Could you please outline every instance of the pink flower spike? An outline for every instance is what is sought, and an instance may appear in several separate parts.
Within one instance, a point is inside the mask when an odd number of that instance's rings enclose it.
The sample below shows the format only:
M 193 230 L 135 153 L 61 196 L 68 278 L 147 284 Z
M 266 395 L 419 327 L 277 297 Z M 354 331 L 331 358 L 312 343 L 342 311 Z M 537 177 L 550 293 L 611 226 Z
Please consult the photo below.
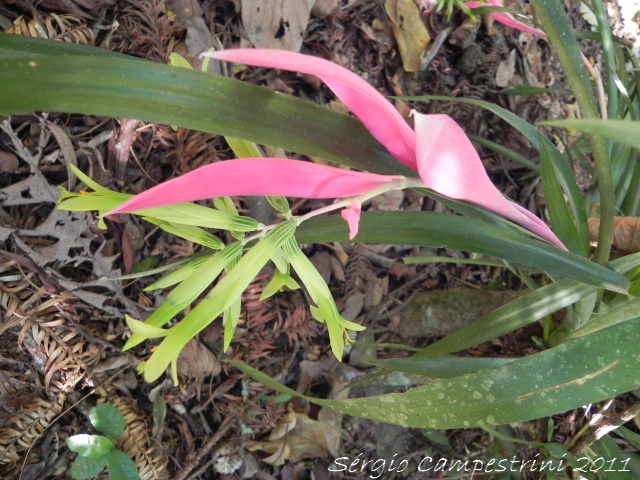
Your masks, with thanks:
M 544 222 L 525 209 L 507 200 L 491 182 L 473 145 L 457 123 L 449 116 L 440 114 L 430 115 L 419 114 L 414 112 L 417 140 L 416 148 L 419 174 L 426 186 L 436 192 L 453 199 L 466 201 L 486 208 L 507 218 L 529 230 L 556 246 L 566 250 L 564 246 Z
M 282 50 L 258 49 L 237 49 L 206 53 L 202 55 L 222 60 L 237 63 L 304 73 L 319 77 L 361 121 L 376 139 L 382 143 L 395 158 L 416 171 L 415 146 L 415 134 L 392 104 L 367 82 L 352 72 L 332 62 L 320 58 Z
M 361 211 L 361 202 L 357 199 L 355 199 L 349 207 L 342 210 L 341 214 L 343 218 L 348 224 L 350 233 L 349 234 L 349 239 L 353 240 L 358 233 L 359 223 Z
M 515 19 L 514 16 L 507 12 L 493 12 L 488 15 L 494 20 L 507 26 L 536 36 L 546 37 L 546 35 L 543 31 L 527 25 Z M 490 6 L 504 8 L 504 5 L 498 0 L 486 0 L 486 3 L 482 3 L 478 1 L 473 1 L 465 2 L 465 5 L 471 9 L 475 9 Z
M 295 160 L 269 158 L 255 158 L 251 159 L 229 160 L 212 164 L 196 169 L 191 172 L 158 185 L 139 194 L 108 212 L 107 215 L 125 213 L 157 207 L 222 196 L 247 195 L 254 196 L 277 195 L 306 198 L 335 198 L 356 196 L 404 177 L 357 172 Z

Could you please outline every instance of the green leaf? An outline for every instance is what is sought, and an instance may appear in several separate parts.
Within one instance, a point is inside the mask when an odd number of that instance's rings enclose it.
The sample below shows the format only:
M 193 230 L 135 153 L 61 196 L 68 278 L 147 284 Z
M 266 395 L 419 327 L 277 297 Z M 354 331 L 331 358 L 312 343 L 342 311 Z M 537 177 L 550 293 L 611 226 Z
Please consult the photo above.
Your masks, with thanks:
M 166 288 L 182 282 L 188 278 L 197 270 L 204 265 L 209 257 L 203 258 L 201 257 L 179 266 L 150 285 L 144 288 L 144 292 L 149 291 Z
M 258 158 L 262 157 L 261 153 L 255 143 L 244 140 L 238 138 L 230 137 L 225 137 L 225 139 L 233 151 L 237 158 Z
M 499 366 L 511 361 L 511 359 L 493 358 L 456 357 L 440 358 L 414 358 L 402 358 L 379 360 L 367 361 L 371 364 L 388 370 L 410 374 L 427 376 L 437 378 L 447 378 L 479 372 L 484 369 Z
M 623 303 L 601 313 L 595 314 L 588 323 L 582 327 L 570 333 L 568 338 L 576 338 L 587 335 L 607 327 L 635 319 L 640 318 L 640 297 L 632 297 Z
M 96 211 L 103 213 L 116 207 L 132 196 L 119 194 L 112 191 L 110 195 L 104 195 L 92 193 L 86 194 L 63 194 L 57 207 L 59 210 L 76 211 Z
M 280 270 L 276 269 L 273 277 L 270 281 L 265 287 L 260 297 L 260 301 L 262 301 L 269 298 L 282 290 L 285 285 L 290 289 L 293 290 L 300 288 L 299 284 L 287 273 L 282 273 Z
M 73 462 L 71 466 L 71 477 L 75 480 L 81 480 L 93 478 L 100 474 L 106 465 L 106 459 L 103 457 L 95 458 L 78 456 Z
M 412 175 L 412 171 L 398 162 L 371 135 L 358 120 L 307 101 L 222 76 L 157 64 L 136 58 L 105 54 L 104 50 L 48 40 L 37 40 L 5 34 L 0 34 L 0 115 L 26 114 L 39 111 L 64 112 L 127 118 L 183 127 L 247 140 L 333 161 L 371 172 Z
M 224 244 L 220 239 L 197 226 L 175 224 L 171 223 L 151 217 L 144 217 L 144 220 L 158 226 L 163 230 L 174 235 L 185 239 L 194 243 L 199 244 L 214 250 L 218 250 L 222 248 Z
M 581 240 L 580 235 L 560 185 L 558 175 L 558 171 L 554 166 L 553 161 L 549 152 L 544 143 L 542 143 L 541 153 L 541 162 L 542 184 L 545 202 L 552 226 L 557 236 L 569 250 L 586 258 L 588 252 L 585 245 Z
M 193 69 L 192 65 L 182 56 L 176 52 L 172 52 L 168 58 L 168 64 L 175 67 L 184 68 L 191 70 Z
M 240 317 L 242 304 L 240 296 L 223 312 L 223 324 L 224 328 L 223 345 L 223 352 L 225 352 L 229 347 L 232 340 Z
M 209 258 L 185 279 L 169 294 L 164 302 L 145 320 L 144 325 L 156 328 L 167 323 L 197 298 L 222 272 L 227 265 L 236 258 L 242 249 L 242 245 L 237 241 Z M 138 334 L 134 332 L 122 349 L 126 350 L 132 348 L 148 338 L 156 338 Z M 166 334 L 169 330 L 157 329 Z
M 280 224 L 273 229 L 246 253 L 237 264 L 209 293 L 182 321 L 171 329 L 171 333 L 165 338 L 153 354 L 144 368 L 144 373 L 146 381 L 152 381 L 160 377 L 165 369 L 176 360 L 180 352 L 189 341 L 217 317 L 233 304 L 268 261 L 273 254 L 286 242 L 292 237 L 296 229 L 295 221 L 288 221 Z
M 558 56 L 574 94 L 578 91 L 583 92 L 586 100 L 595 108 L 596 102 L 591 83 L 585 67 L 580 48 L 573 32 L 573 28 L 564 9 L 564 5 L 558 0 L 532 0 L 532 5 L 554 49 L 554 53 Z
M 78 434 L 70 437 L 65 440 L 69 448 L 74 452 L 83 457 L 90 457 L 97 459 L 108 453 L 114 449 L 114 443 L 108 438 L 101 435 Z
M 125 314 L 125 320 L 128 327 L 137 338 L 147 339 L 154 338 L 161 338 L 167 336 L 171 330 L 161 328 L 132 318 L 127 314 Z M 124 350 L 132 347 L 125 345 Z
M 408 427 L 445 429 L 514 423 L 554 415 L 611 397 L 640 387 L 640 378 L 637 374 L 637 362 L 634 354 L 640 341 L 640 320 L 633 320 L 563 344 L 539 353 L 515 360 L 497 368 L 487 368 L 477 373 L 439 380 L 400 394 L 389 394 L 365 398 L 342 400 L 331 400 L 308 397 L 283 386 L 270 377 L 237 360 L 229 363 L 277 392 L 292 394 L 341 413 Z
M 460 351 L 470 347 L 490 340 L 525 326 L 573 304 L 597 292 L 596 287 L 567 280 L 561 280 L 552 284 L 539 288 L 520 297 L 496 309 L 463 328 L 432 344 L 418 352 L 414 357 L 433 357 Z M 625 274 L 637 266 L 640 262 L 640 254 L 635 254 L 612 261 L 608 266 L 619 274 Z
M 124 417 L 118 408 L 111 404 L 102 404 L 94 407 L 89 411 L 89 417 L 92 424 L 95 429 L 109 437 L 116 439 L 121 436 L 124 431 L 126 425 Z
M 596 291 L 595 287 L 566 280 L 561 280 L 528 293 L 496 309 L 463 328 L 430 345 L 417 353 L 414 357 L 434 357 L 463 350 L 516 330 L 572 304 Z
M 507 260 L 532 269 L 625 293 L 629 282 L 619 274 L 576 255 L 558 249 L 546 243 L 517 233 L 513 233 L 481 221 L 452 215 L 427 212 L 378 212 L 361 214 L 359 233 L 355 238 L 356 242 L 370 243 L 401 244 L 448 248 L 479 253 Z M 339 242 L 348 242 L 348 227 L 342 219 L 336 216 L 329 216 L 305 221 L 298 229 L 297 238 L 300 243 Z
M 636 149 L 640 149 L 640 122 L 628 120 L 608 120 L 586 119 L 580 119 L 576 120 L 561 120 L 540 122 L 541 125 L 570 129 L 593 135 L 600 135 L 622 144 Z
M 147 217 L 152 217 L 172 224 L 198 226 L 208 228 L 248 232 L 257 230 L 260 226 L 258 222 L 252 218 L 248 217 L 233 215 L 214 209 L 191 203 L 182 203 L 173 205 L 154 208 L 136 211 L 131 213 Z
M 135 464 L 126 454 L 119 450 L 115 449 L 109 454 L 107 459 L 108 469 L 110 480 L 140 480 L 140 476 Z

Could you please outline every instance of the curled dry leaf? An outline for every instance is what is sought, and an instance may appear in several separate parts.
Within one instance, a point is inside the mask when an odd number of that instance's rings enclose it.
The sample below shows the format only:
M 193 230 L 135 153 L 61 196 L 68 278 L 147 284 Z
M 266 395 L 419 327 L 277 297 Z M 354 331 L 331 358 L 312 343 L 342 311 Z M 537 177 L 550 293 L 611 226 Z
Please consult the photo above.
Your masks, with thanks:
M 331 430 L 337 427 L 331 422 L 324 423 L 310 418 L 305 414 L 295 412 L 290 404 L 288 413 L 284 416 L 266 441 L 247 441 L 245 445 L 248 450 L 253 451 L 259 450 L 268 453 L 269 457 L 263 459 L 264 462 L 275 465 L 283 465 L 287 460 L 297 462 L 305 458 L 314 458 L 328 454 L 336 455 L 334 446 L 335 442 Z
M 265 48 L 280 49 L 299 52 L 315 0 L 242 0 L 242 22 L 249 38 L 256 48 Z
M 615 248 L 628 253 L 640 252 L 640 217 L 614 217 L 614 232 L 612 244 Z M 598 232 L 600 224 L 599 218 L 589 218 L 589 229 L 590 237 L 592 242 L 597 242 Z
M 420 70 L 422 58 L 430 41 L 430 37 L 424 24 L 422 21 L 419 10 L 413 0 L 385 0 L 385 8 L 391 22 L 394 35 L 397 42 L 404 69 L 408 72 L 415 72 Z

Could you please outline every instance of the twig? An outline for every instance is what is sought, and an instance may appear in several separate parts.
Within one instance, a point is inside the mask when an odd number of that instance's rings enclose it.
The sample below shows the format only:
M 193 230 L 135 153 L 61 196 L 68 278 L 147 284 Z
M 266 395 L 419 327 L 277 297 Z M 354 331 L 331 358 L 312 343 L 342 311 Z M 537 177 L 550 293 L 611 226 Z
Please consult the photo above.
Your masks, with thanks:
M 582 453 L 592 444 L 599 439 L 603 437 L 608 433 L 616 429 L 637 416 L 640 415 L 640 401 L 638 401 L 614 416 L 609 418 L 606 418 L 600 422 L 592 426 L 588 434 L 583 437 L 579 442 L 571 442 L 576 444 L 571 450 L 574 455 L 578 456 Z
M 232 426 L 236 416 L 231 415 L 225 418 L 215 435 L 214 435 L 192 456 L 188 459 L 185 465 L 175 476 L 174 480 L 186 480 L 192 470 L 200 464 L 205 456 L 209 454 L 211 451 Z

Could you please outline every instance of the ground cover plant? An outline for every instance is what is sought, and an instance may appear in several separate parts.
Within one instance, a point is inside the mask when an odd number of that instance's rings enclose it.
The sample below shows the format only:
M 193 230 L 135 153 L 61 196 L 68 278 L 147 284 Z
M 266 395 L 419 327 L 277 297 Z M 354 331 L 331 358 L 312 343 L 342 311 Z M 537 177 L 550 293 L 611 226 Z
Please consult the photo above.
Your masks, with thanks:
M 338 454 L 341 414 L 428 431 L 481 427 L 497 443 L 514 441 L 509 425 L 550 417 L 591 404 L 605 413 L 612 397 L 627 394 L 624 406 L 604 420 L 596 420 L 563 445 L 552 435 L 517 441 L 538 449 L 547 466 L 533 460 L 525 467 L 529 475 L 567 475 L 561 462 L 587 478 L 634 477 L 639 457 L 622 449 L 638 449 L 637 434 L 626 426 L 639 412 L 633 391 L 638 388 L 638 280 L 640 256 L 631 246 L 639 203 L 637 65 L 627 46 L 613 40 L 603 5 L 591 4 L 598 26 L 604 66 L 595 69 L 577 41 L 561 3 L 537 0 L 532 3 L 541 28 L 526 27 L 495 1 L 489 8 L 472 1 L 466 7 L 550 44 L 561 65 L 581 119 L 529 122 L 503 107 L 477 98 L 455 98 L 456 102 L 483 108 L 503 120 L 529 142 L 541 165 L 517 154 L 510 155 L 541 178 L 543 210 L 552 226 L 496 189 L 468 136 L 452 117 L 439 113 L 419 113 L 426 103 L 453 99 L 422 95 L 401 97 L 413 105 L 412 129 L 397 109 L 364 79 L 335 63 L 312 56 L 278 50 L 225 48 L 203 54 L 206 58 L 318 76 L 356 117 L 232 78 L 201 71 L 155 63 L 94 48 L 4 34 L 0 35 L 0 84 L 5 95 L 0 102 L 0 114 L 15 117 L 43 111 L 131 118 L 223 136 L 236 158 L 212 162 L 134 195 L 125 188 L 105 188 L 66 154 L 67 184 L 47 193 L 58 202 L 57 212 L 98 212 L 96 228 L 120 225 L 127 213 L 191 246 L 176 261 L 153 269 L 140 262 L 137 271 L 115 280 L 128 281 L 162 273 L 143 292 L 167 291 L 145 316 L 116 289 L 120 306 L 110 311 L 132 330 L 123 348 L 157 345 L 137 367 L 146 381 L 181 382 L 180 359 L 187 355 L 204 357 L 203 377 L 233 370 L 279 393 L 280 429 L 287 424 L 299 436 L 272 434 L 268 441 L 251 443 L 251 448 L 271 454 L 265 460 L 274 465 L 315 455 L 300 446 L 300 438 L 319 435 L 322 451 L 334 457 L 328 471 L 346 471 L 352 459 Z M 296 302 L 308 333 L 326 332 L 334 363 L 355 357 L 358 350 L 376 342 L 369 332 L 376 323 L 349 318 L 345 302 L 336 297 L 319 268 L 305 253 L 305 244 L 341 245 L 349 242 L 444 248 L 483 255 L 469 261 L 503 266 L 530 291 L 427 345 L 387 345 L 387 350 L 408 349 L 413 354 L 396 356 L 374 349 L 361 364 L 377 368 L 370 376 L 350 385 L 352 390 L 390 374 L 412 379 L 409 390 L 347 398 L 338 387 L 329 395 L 318 395 L 250 365 L 251 356 L 230 347 L 252 333 L 245 325 L 251 308 L 265 315 L 277 299 L 302 291 Z M 513 356 L 469 355 L 485 343 L 539 324 L 543 330 L 535 338 L 537 351 Z M 1 127 L 13 150 L 30 166 L 26 182 L 39 182 L 39 159 L 46 144 L 45 132 L 63 138 L 42 116 L 40 144 L 32 154 L 9 119 Z M 446 211 L 376 211 L 367 203 L 407 188 L 422 204 L 429 198 L 450 209 Z M 218 322 L 218 350 L 226 365 L 192 345 Z M 237 197 L 264 195 L 272 210 L 261 217 L 240 210 Z M 571 165 L 575 157 L 592 165 L 594 185 L 583 189 Z M 317 405 L 334 420 L 329 426 L 294 409 L 300 403 Z M 372 461 L 356 470 L 365 475 L 398 474 L 389 463 Z M 565 147 L 549 138 L 550 126 L 569 129 L 578 138 Z M 17 205 L 36 188 L 30 183 L 27 188 L 2 194 Z M 298 199 L 340 199 L 310 204 L 302 211 L 290 205 Z M 58 217 L 58 232 L 87 217 Z M 163 395 L 153 394 L 154 415 L 163 418 Z M 229 415 L 210 445 L 210 450 L 231 425 Z M 311 346 L 315 340 L 291 332 L 290 337 Z M 280 148 L 280 153 L 264 155 L 259 145 Z M 219 473 L 234 473 L 236 469 L 216 464 Z M 28 326 L 38 339 L 38 323 Z M 154 466 L 156 452 L 144 460 Z M 296 160 L 284 151 L 307 156 Z M 16 451 L 7 462 L 20 462 Z M 247 297 L 259 283 L 259 294 Z M 18 231 L 8 229 L 5 240 Z M 611 256 L 614 238 L 619 246 Z

